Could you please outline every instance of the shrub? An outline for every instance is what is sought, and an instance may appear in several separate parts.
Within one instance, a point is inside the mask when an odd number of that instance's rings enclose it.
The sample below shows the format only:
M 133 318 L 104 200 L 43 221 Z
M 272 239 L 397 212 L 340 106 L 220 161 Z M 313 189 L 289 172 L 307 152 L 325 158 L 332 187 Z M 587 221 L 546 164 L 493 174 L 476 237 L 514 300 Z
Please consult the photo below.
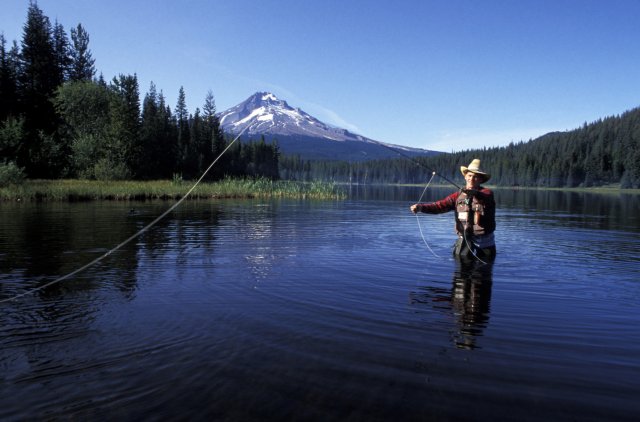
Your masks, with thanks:
M 25 179 L 24 170 L 16 165 L 14 162 L 10 162 L 6 163 L 0 163 L 0 186 L 14 185 L 18 185 L 23 183 Z
M 94 165 L 94 175 L 97 180 L 106 181 L 112 181 L 116 180 L 121 181 L 130 179 L 131 175 L 127 168 L 124 164 L 120 163 L 114 163 L 107 159 L 101 159 Z

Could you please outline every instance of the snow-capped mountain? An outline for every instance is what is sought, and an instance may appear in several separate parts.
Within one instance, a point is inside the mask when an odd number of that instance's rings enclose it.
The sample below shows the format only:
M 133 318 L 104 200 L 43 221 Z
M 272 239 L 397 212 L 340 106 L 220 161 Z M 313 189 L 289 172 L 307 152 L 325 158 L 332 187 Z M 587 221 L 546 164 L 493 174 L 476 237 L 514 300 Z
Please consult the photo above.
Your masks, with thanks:
M 258 92 L 239 104 L 221 113 L 219 117 L 223 130 L 228 133 L 239 133 L 245 129 L 242 139 L 258 139 L 262 136 L 270 140 L 277 139 L 281 152 L 288 154 L 297 154 L 306 159 L 361 160 L 396 157 L 402 154 L 413 156 L 438 154 L 438 152 L 383 143 L 365 137 L 324 123 L 300 109 L 291 107 L 283 100 L 268 92 Z

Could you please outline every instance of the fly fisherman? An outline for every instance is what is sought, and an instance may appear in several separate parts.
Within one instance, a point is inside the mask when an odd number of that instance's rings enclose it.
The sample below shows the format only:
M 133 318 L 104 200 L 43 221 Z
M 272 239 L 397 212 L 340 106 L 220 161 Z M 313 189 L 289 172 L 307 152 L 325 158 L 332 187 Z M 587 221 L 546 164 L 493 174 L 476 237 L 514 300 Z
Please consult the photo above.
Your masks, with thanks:
M 466 182 L 465 188 L 433 203 L 422 203 L 414 204 L 410 208 L 413 213 L 421 212 L 429 214 L 436 214 L 455 211 L 455 228 L 458 238 L 454 246 L 453 254 L 457 257 L 471 259 L 475 257 L 481 260 L 495 258 L 496 250 L 494 238 L 495 222 L 495 201 L 492 191 L 480 185 L 489 180 L 491 175 L 481 170 L 479 159 L 473 159 L 469 167 L 461 166 L 461 170 Z

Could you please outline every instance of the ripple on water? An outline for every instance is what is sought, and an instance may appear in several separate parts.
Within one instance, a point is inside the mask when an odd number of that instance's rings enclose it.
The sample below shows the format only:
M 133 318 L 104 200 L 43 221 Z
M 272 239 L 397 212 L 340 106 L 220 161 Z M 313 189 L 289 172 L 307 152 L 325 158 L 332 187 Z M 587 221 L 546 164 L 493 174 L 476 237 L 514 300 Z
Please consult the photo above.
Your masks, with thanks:
M 162 419 L 225 417 L 232 419 L 351 417 L 359 420 L 433 418 L 437 419 L 530 417 L 589 419 L 633 414 L 638 381 L 628 374 L 637 372 L 638 253 L 637 233 L 580 226 L 578 213 L 552 225 L 554 211 L 500 212 L 497 255 L 488 283 L 478 281 L 476 272 L 461 273 L 448 252 L 453 239 L 451 216 L 421 216 L 425 236 L 440 257 L 434 256 L 424 244 L 414 217 L 407 212 L 406 204 L 387 201 L 301 202 L 294 201 L 221 203 L 195 202 L 118 252 L 70 281 L 3 305 L 0 320 L 0 363 L 6 395 L 0 398 L 0 418 L 25 420 L 35 418 L 140 419 L 152 414 Z M 1 280 L 2 295 L 19 292 L 72 270 L 133 233 L 165 207 L 144 204 L 121 225 L 117 207 L 56 214 L 63 219 L 39 225 L 48 246 L 27 248 L 7 224 L 1 226 L 19 254 Z M 620 253 L 605 252 L 622 246 Z

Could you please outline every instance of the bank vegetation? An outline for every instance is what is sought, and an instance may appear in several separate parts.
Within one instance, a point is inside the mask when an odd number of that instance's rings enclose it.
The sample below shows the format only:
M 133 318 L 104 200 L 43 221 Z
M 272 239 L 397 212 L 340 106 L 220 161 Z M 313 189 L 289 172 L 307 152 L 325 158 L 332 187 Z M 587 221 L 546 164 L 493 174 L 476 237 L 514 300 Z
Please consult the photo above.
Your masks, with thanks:
M 176 200 L 182 198 L 191 190 L 194 182 L 160 180 L 156 181 L 116 181 L 72 180 L 63 179 L 59 180 L 26 180 L 19 184 L 13 184 L 0 187 L 0 201 L 76 201 L 109 200 L 135 201 L 146 200 Z M 265 178 L 225 179 L 214 182 L 199 183 L 186 199 L 265 198 L 310 199 L 341 199 L 345 197 L 344 190 L 334 183 L 322 182 L 312 182 L 276 181 Z

